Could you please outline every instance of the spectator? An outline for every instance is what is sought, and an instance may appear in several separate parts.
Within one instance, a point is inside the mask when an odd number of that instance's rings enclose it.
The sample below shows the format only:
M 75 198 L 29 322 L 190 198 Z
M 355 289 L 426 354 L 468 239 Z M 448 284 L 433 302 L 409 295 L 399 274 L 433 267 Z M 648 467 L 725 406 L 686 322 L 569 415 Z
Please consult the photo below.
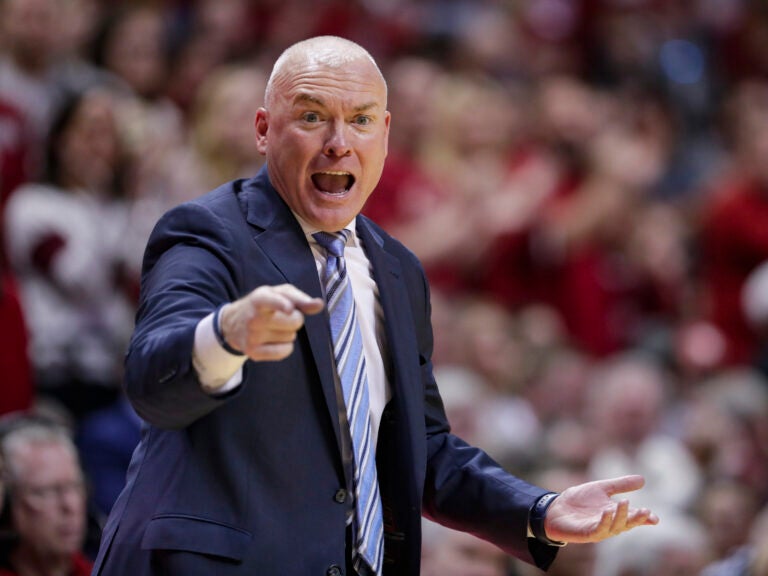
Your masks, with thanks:
M 723 363 L 729 365 L 752 362 L 757 354 L 759 340 L 756 331 L 747 323 L 741 301 L 743 287 L 750 273 L 768 258 L 768 165 L 768 83 L 761 81 L 743 82 L 735 91 L 726 110 L 730 128 L 732 132 L 733 158 L 731 170 L 716 184 L 704 207 L 699 230 L 701 273 L 706 299 L 705 314 L 724 335 L 727 346 Z
M 192 99 L 193 105 L 190 113 L 186 140 L 161 144 L 156 158 L 151 158 L 141 145 L 131 155 L 138 160 L 139 175 L 133 186 L 128 226 L 132 232 L 130 244 L 125 243 L 126 261 L 131 277 L 139 278 L 143 249 L 156 222 L 165 211 L 182 202 L 193 198 L 231 179 L 248 177 L 257 172 L 264 160 L 256 150 L 253 138 L 253 110 L 260 104 L 251 95 L 263 94 L 267 79 L 264 71 L 253 65 L 233 64 L 216 68 L 202 83 Z
M 748 547 L 751 528 L 759 510 L 759 501 L 754 492 L 747 486 L 735 481 L 721 481 L 710 484 L 704 491 L 699 502 L 699 516 L 708 535 L 710 559 L 720 561 L 737 556 L 741 556 Z
M 5 249 L 4 215 L 6 204 L 11 195 L 21 184 L 27 180 L 29 167 L 28 162 L 31 142 L 26 123 L 21 112 L 12 106 L 3 103 L 0 95 L 0 323 L 3 327 L 0 337 L 0 372 L 3 376 L 3 387 L 0 396 L 0 414 L 29 408 L 32 401 L 33 387 L 31 370 L 27 347 L 28 337 L 26 323 L 19 299 L 17 282 L 8 264 Z
M 87 525 L 85 481 L 78 460 L 76 449 L 67 432 L 53 425 L 30 422 L 11 428 L 3 437 L 0 446 L 5 465 L 5 475 L 9 498 L 9 514 L 13 540 L 0 558 L 0 576 L 36 574 L 47 576 L 86 576 L 90 574 L 91 563 L 82 552 Z
M 695 395 L 689 400 L 682 435 L 690 453 L 695 455 L 700 467 L 710 481 L 729 480 L 740 482 L 754 492 L 759 503 L 768 499 L 768 392 L 766 380 L 755 370 L 742 369 L 734 369 L 723 371 L 698 385 Z
M 264 93 L 267 79 L 267 73 L 254 65 L 241 65 L 221 66 L 201 84 L 194 100 L 190 118 L 188 145 L 180 147 L 177 154 L 166 164 L 168 185 L 171 190 L 169 201 L 175 204 L 190 199 L 211 189 L 226 181 L 250 176 L 258 171 L 264 160 L 258 153 L 253 140 L 253 108 L 261 104 L 250 95 Z M 171 206 L 165 205 L 163 211 Z
M 389 98 L 390 111 L 402 120 L 391 127 L 387 161 L 377 188 L 378 193 L 371 196 L 365 206 L 364 212 L 399 237 L 428 267 L 432 266 L 433 277 L 441 272 L 440 265 L 446 260 L 446 253 L 455 245 L 456 237 L 463 237 L 462 206 L 451 200 L 450 195 L 427 171 L 423 159 L 427 149 L 426 141 L 433 132 L 436 118 L 433 103 L 441 77 L 445 73 L 439 65 L 426 58 L 407 57 L 398 59 L 391 64 L 388 73 L 390 79 Z
M 0 99 L 19 111 L 29 131 L 32 145 L 27 158 L 29 173 L 32 177 L 39 177 L 45 167 L 42 153 L 51 123 L 58 107 L 66 96 L 66 88 L 69 84 L 66 70 L 59 65 L 57 50 L 58 30 L 57 26 L 61 8 L 57 0 L 3 0 L 0 4 L 0 37 L 2 41 L 0 48 Z
M 743 545 L 736 548 L 726 557 L 712 562 L 706 566 L 699 576 L 768 576 L 768 507 L 764 507 L 757 514 L 755 521 L 748 527 L 749 531 L 748 539 Z
M 507 576 L 511 560 L 503 551 L 494 545 L 465 532 L 459 532 L 427 520 L 423 520 L 423 545 L 421 571 L 422 576 Z
M 167 39 L 164 14 L 159 6 L 128 3 L 113 10 L 105 20 L 96 37 L 94 61 L 121 80 L 129 95 L 121 101 L 116 111 L 119 131 L 126 145 L 126 152 L 132 159 L 131 185 L 129 191 L 132 195 L 164 198 L 168 194 L 164 177 L 166 164 L 171 162 L 174 153 L 183 141 L 184 127 L 181 112 L 166 94 L 168 68 Z
M 668 395 L 668 382 L 662 369 L 650 358 L 624 355 L 597 365 L 591 378 L 587 413 L 588 421 L 594 423 L 595 451 L 590 462 L 590 476 L 595 478 L 605 474 L 615 474 L 634 469 L 646 475 L 647 483 L 638 495 L 640 501 L 668 512 L 683 511 L 694 502 L 702 481 L 701 472 L 682 442 L 663 431 L 663 421 Z
M 700 523 L 694 518 L 685 514 L 672 513 L 666 515 L 660 531 L 639 531 L 637 539 L 618 538 L 612 543 L 598 544 L 598 555 L 595 575 L 603 576 L 675 576 L 682 575 L 691 576 L 698 575 L 708 560 L 708 541 Z
M 129 236 L 121 225 L 124 208 L 118 198 L 120 191 L 121 153 L 115 126 L 113 100 L 108 93 L 95 89 L 75 98 L 65 107 L 53 128 L 49 145 L 49 174 L 45 183 L 27 184 L 16 191 L 8 205 L 5 222 L 10 260 L 20 284 L 22 301 L 30 332 L 30 350 L 38 392 L 57 398 L 78 416 L 96 405 L 114 399 L 118 391 L 122 358 L 131 324 L 132 305 L 124 290 L 121 250 Z

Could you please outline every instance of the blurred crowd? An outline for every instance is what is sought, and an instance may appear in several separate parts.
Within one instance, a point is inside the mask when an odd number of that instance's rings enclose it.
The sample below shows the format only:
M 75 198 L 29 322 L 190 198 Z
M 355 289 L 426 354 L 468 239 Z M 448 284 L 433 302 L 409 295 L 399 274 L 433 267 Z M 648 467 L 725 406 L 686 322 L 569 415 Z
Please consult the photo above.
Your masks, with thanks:
M 392 122 L 387 166 L 365 212 L 415 252 L 426 268 L 432 289 L 436 374 L 455 433 L 483 447 L 512 471 L 555 491 L 584 480 L 627 473 L 644 473 L 648 483 L 637 499 L 657 511 L 662 523 L 594 546 L 566 546 L 550 572 L 556 576 L 768 576 L 768 5 L 758 0 L 207 0 L 0 0 L 0 413 L 13 423 L 0 426 L 0 452 L 8 462 L 37 443 L 66 459 L 69 445 L 34 431 L 41 418 L 62 425 L 75 444 L 84 473 L 67 460 L 72 475 L 31 503 L 17 473 L 8 485 L 2 533 L 16 543 L 25 525 L 17 512 L 85 516 L 66 525 L 83 536 L 59 542 L 58 555 L 84 552 L 120 488 L 141 425 L 120 390 L 122 358 L 132 330 L 144 244 L 163 211 L 233 178 L 252 176 L 263 162 L 254 147 L 253 120 L 274 58 L 292 42 L 318 34 L 336 34 L 359 42 L 376 57 L 388 82 Z M 528 576 L 535 573 L 474 538 L 426 524 L 424 576 Z M 21 413 L 34 433 L 13 441 Z M 22 554 L 0 557 L 0 572 Z

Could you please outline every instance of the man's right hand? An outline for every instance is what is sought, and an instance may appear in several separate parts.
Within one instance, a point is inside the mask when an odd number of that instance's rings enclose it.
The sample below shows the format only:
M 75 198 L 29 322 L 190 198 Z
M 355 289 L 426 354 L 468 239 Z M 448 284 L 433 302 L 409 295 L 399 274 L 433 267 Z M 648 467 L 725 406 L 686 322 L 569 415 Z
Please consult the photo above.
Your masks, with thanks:
M 319 313 L 326 304 L 321 298 L 313 298 L 292 285 L 284 284 L 276 286 L 261 286 L 243 297 L 223 307 L 220 314 L 221 333 L 228 344 L 247 355 L 251 359 L 259 361 L 275 361 L 284 359 L 291 354 L 298 330 L 304 325 L 304 315 Z

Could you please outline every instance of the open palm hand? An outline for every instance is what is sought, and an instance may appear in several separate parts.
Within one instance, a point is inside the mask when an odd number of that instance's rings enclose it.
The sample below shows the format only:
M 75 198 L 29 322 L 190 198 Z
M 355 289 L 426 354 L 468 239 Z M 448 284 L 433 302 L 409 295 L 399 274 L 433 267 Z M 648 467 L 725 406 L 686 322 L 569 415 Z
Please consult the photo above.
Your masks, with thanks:
M 553 502 L 547 512 L 544 525 L 546 534 L 551 540 L 576 543 L 597 542 L 639 526 L 658 524 L 659 518 L 647 508 L 630 508 L 628 500 L 615 501 L 611 499 L 613 495 L 637 490 L 644 485 L 644 479 L 640 476 L 626 476 L 617 478 L 590 482 L 568 488 Z

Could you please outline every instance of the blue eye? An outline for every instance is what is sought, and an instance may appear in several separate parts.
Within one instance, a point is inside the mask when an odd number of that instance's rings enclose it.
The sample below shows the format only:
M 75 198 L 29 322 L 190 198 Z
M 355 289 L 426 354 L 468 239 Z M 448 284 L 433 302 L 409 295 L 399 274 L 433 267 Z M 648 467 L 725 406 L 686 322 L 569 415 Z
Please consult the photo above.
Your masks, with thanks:
M 319 122 L 320 118 L 318 114 L 314 112 L 308 112 L 304 114 L 304 121 L 312 123 Z
M 368 116 L 363 115 L 355 117 L 355 118 L 354 122 L 359 125 L 368 125 L 372 122 L 372 118 L 369 116 Z

